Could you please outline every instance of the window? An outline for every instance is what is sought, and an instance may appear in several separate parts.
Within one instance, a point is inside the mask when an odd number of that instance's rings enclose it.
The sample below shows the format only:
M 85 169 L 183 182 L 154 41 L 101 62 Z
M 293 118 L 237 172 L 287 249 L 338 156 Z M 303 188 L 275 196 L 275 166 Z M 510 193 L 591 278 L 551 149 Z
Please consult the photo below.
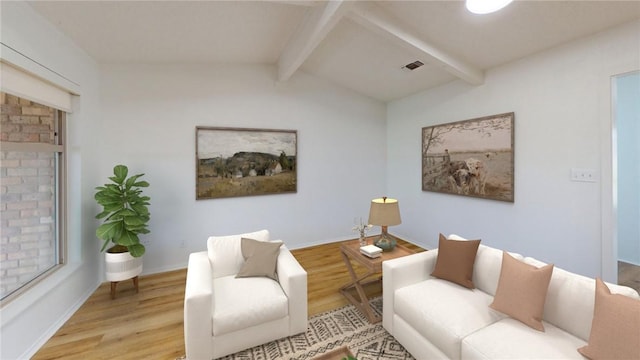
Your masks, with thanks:
M 64 263 L 64 173 L 64 156 L 65 112 L 22 98 L 0 91 L 1 120 L 0 135 L 0 224 L 0 293 L 2 302 L 9 300 Z

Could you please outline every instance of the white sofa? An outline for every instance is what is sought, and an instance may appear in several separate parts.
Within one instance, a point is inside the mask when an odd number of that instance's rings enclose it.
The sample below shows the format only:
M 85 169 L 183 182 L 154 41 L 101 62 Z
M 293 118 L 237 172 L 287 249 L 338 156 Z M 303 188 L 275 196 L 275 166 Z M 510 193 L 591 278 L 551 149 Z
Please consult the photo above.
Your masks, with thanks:
M 230 354 L 274 340 L 304 332 L 307 327 L 307 274 L 288 249 L 282 245 L 277 256 L 277 281 L 266 277 L 236 277 L 245 261 L 241 251 L 241 238 L 248 238 L 260 241 L 269 241 L 269 231 L 264 230 L 255 232 L 229 236 L 209 237 L 207 244 L 208 251 L 190 253 L 186 283 L 184 309 L 184 331 L 186 358 L 190 360 L 209 360 Z
M 431 277 L 439 250 L 433 250 L 383 262 L 383 326 L 418 360 L 429 359 L 586 359 L 576 350 L 586 344 L 589 338 L 594 310 L 595 280 L 554 267 L 543 313 L 544 332 L 537 331 L 489 307 L 496 292 L 502 264 L 502 251 L 480 244 L 475 260 L 472 280 L 476 287 L 472 290 L 448 281 Z M 640 299 L 637 292 L 630 288 L 611 284 L 607 284 L 612 293 L 617 293 Z M 512 254 L 515 258 L 539 267 L 545 264 L 535 259 Z

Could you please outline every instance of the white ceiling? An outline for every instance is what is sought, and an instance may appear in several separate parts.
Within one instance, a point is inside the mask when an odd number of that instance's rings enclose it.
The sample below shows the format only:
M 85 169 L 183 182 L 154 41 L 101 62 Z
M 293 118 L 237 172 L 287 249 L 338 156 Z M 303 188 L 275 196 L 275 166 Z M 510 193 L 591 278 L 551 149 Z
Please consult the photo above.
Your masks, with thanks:
M 472 84 L 482 84 L 487 69 L 614 26 L 640 18 L 640 1 L 531 1 L 517 0 L 498 13 L 486 15 L 474 15 L 466 11 L 463 1 L 188 1 L 27 1 L 30 5 L 101 63 L 227 63 L 272 64 L 278 67 L 278 81 L 287 81 L 297 70 L 310 73 L 381 101 L 394 100 L 457 79 L 462 79 Z M 419 60 L 427 65 L 412 71 L 402 69 L 404 65 Z

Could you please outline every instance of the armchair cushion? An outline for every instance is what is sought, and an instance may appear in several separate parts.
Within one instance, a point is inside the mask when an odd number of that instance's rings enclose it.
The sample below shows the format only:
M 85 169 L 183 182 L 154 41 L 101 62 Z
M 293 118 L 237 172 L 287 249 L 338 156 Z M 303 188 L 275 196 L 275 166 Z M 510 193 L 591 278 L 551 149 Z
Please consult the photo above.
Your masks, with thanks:
M 245 238 L 241 238 L 241 249 L 243 257 L 245 261 L 238 273 L 235 277 L 258 277 L 262 276 L 277 280 L 276 267 L 282 241 L 275 241 L 271 242 L 261 241 Z
M 244 263 L 244 258 L 241 249 L 241 238 L 248 238 L 260 241 L 269 241 L 269 234 L 268 229 L 254 232 L 236 235 L 222 236 L 212 236 L 208 238 L 207 247 L 209 259 L 212 266 L 213 276 L 215 278 L 223 276 L 233 275 L 237 274 Z
M 216 336 L 247 328 L 281 318 L 286 317 L 288 313 L 288 299 L 277 281 L 263 277 L 239 278 L 233 276 L 227 276 L 213 279 L 214 296 L 212 307 L 213 335 Z

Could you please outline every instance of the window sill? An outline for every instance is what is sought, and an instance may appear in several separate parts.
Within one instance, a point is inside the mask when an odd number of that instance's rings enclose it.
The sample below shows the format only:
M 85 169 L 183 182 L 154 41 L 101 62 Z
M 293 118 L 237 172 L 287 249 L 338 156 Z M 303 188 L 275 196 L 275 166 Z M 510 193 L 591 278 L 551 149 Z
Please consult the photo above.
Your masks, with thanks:
M 54 271 L 36 284 L 14 298 L 2 303 L 0 310 L 0 316 L 2 319 L 3 327 L 12 322 L 15 318 L 19 316 L 30 308 L 36 303 L 44 299 L 53 290 L 61 285 L 81 267 L 82 263 L 69 263 L 62 266 L 58 269 Z

